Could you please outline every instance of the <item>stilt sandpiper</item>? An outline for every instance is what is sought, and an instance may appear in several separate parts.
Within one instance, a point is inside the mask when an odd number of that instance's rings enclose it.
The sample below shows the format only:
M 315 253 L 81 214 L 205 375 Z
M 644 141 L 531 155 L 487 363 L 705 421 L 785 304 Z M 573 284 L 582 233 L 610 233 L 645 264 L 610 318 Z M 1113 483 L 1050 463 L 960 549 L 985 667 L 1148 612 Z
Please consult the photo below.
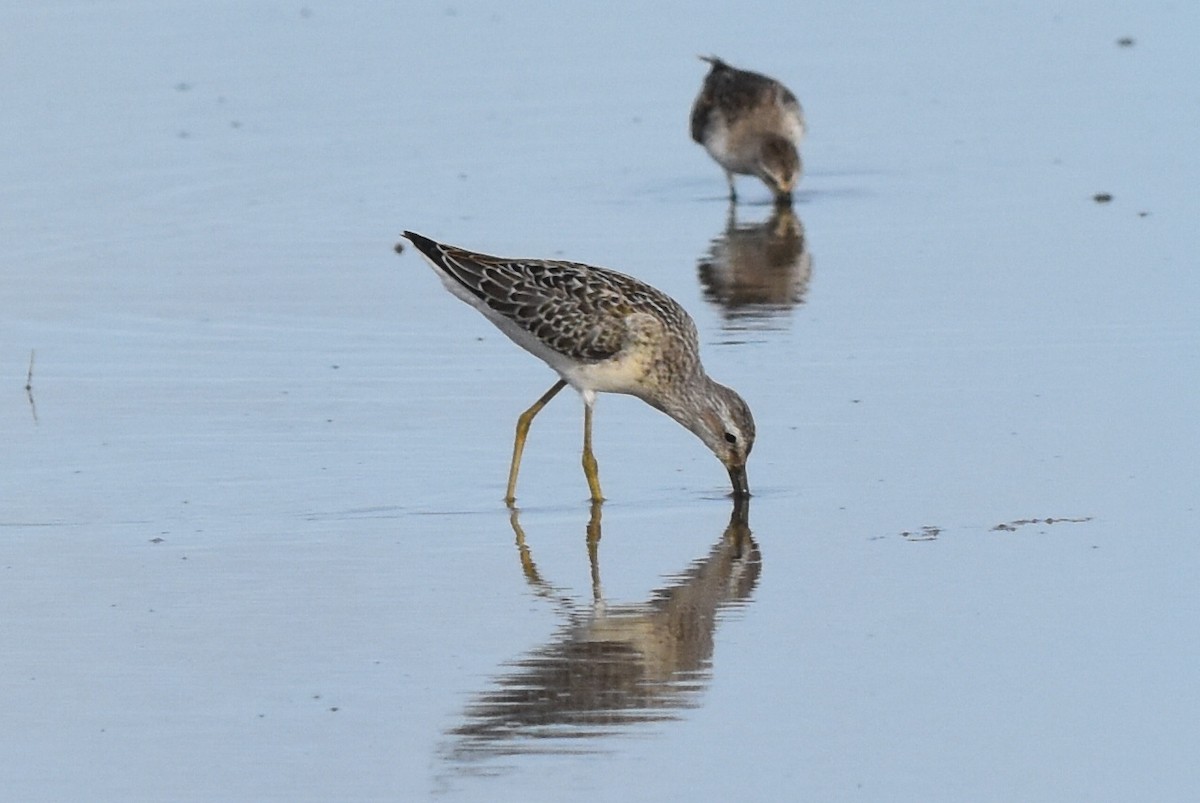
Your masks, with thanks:
M 801 163 L 797 148 L 805 132 L 803 111 L 794 94 L 776 80 L 760 74 L 734 68 L 715 57 L 700 57 L 712 65 L 692 108 L 690 125 L 692 139 L 701 144 L 726 173 L 731 201 L 737 200 L 733 174 L 756 175 L 770 188 L 778 204 L 790 204 L 792 191 L 800 176 Z
M 569 383 L 581 394 L 584 402 L 583 467 L 593 501 L 603 500 L 591 440 L 592 415 L 597 392 L 633 394 L 671 417 L 698 436 L 727 468 L 736 498 L 749 496 L 745 464 L 755 438 L 754 422 L 747 404 L 736 392 L 710 379 L 701 365 L 697 331 L 693 320 L 676 301 L 653 287 L 618 272 L 568 261 L 500 258 L 442 244 L 408 230 L 403 234 L 420 251 L 452 294 L 477 309 L 513 341 L 548 364 L 561 378 L 518 419 L 506 496 L 507 503 L 513 503 L 522 453 L 532 418 Z

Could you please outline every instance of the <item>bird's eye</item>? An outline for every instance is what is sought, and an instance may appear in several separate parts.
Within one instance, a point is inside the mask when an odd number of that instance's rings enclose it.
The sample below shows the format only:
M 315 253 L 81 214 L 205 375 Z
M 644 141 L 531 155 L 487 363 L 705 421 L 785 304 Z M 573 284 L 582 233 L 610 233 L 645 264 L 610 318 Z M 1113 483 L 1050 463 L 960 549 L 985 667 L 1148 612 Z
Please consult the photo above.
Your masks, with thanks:
M 724 432 L 724 438 L 727 443 L 733 444 L 737 444 L 737 437 L 733 434 L 729 432 Z

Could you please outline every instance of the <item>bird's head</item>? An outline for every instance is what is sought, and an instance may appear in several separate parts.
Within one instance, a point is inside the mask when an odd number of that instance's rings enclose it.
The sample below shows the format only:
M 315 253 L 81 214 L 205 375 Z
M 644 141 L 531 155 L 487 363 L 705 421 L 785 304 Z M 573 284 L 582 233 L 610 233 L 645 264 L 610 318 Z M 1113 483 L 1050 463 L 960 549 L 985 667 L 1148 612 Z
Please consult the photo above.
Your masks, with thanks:
M 725 466 L 729 473 L 735 497 L 744 498 L 750 495 L 746 472 L 746 463 L 755 439 L 755 424 L 748 405 L 734 390 L 712 381 L 703 397 L 698 414 L 687 425 L 710 449 Z
M 801 171 L 801 162 L 795 146 L 784 137 L 772 136 L 763 140 L 755 166 L 757 176 L 769 186 L 774 194 L 777 204 L 791 204 L 792 192 L 799 179 Z

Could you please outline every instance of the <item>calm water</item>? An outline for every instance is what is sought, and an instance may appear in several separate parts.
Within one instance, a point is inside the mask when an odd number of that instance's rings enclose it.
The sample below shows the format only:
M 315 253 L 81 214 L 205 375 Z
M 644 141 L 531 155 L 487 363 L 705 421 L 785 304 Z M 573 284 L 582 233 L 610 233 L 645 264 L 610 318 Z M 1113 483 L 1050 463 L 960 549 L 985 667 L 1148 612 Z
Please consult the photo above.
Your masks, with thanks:
M 1194 133 L 1200 125 L 1193 52 L 1200 12 L 1185 5 L 970 8 L 739 5 L 737 12 L 613 5 L 565 13 L 555 4 L 156 4 L 127 1 L 7 4 L 3 11 L 0 147 L 1 611 L 0 785 L 19 800 L 557 800 L 561 799 L 1192 800 L 1200 790 L 1196 530 L 1200 381 Z M 605 396 L 597 406 L 595 444 L 608 503 L 593 510 L 579 464 L 582 404 L 563 393 L 534 422 L 514 514 L 502 505 L 514 420 L 555 377 L 445 290 L 412 250 L 391 250 L 404 228 L 489 253 L 577 259 L 633 273 L 672 294 L 696 316 L 709 372 L 747 397 L 758 423 L 749 509 L 733 509 L 724 470 L 691 434 L 635 399 Z M 687 136 L 687 113 L 710 52 L 781 78 L 802 98 L 811 128 L 795 210 L 775 213 L 764 188 L 744 178 L 737 210 L 727 207 L 723 174 Z

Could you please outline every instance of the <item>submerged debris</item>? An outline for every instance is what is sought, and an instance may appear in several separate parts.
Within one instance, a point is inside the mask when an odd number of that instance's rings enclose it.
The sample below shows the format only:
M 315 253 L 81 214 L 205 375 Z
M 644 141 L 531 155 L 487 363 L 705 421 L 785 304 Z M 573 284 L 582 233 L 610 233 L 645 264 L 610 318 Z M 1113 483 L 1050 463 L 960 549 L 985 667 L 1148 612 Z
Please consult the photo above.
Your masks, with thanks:
M 1042 519 L 1033 518 L 1031 519 L 1020 519 L 1007 523 L 999 524 L 990 529 L 993 531 L 1004 531 L 1011 532 L 1016 530 L 1020 527 L 1033 524 L 1040 524 L 1049 525 L 1061 523 L 1083 523 L 1091 521 L 1092 517 L 1049 517 Z
M 1014 532 L 1020 528 L 1029 525 L 1051 525 L 1065 523 L 1083 523 L 1092 521 L 1092 516 L 1085 517 L 1052 517 L 1019 519 L 1009 522 L 998 524 L 991 528 L 990 532 Z M 906 530 L 899 533 L 900 537 L 912 542 L 921 542 L 938 540 L 943 533 L 943 527 L 927 525 L 914 532 Z M 869 540 L 881 540 L 887 536 L 876 536 Z
M 941 528 L 934 526 L 923 526 L 919 532 L 902 531 L 901 536 L 910 541 L 927 541 L 936 540 L 941 532 Z

